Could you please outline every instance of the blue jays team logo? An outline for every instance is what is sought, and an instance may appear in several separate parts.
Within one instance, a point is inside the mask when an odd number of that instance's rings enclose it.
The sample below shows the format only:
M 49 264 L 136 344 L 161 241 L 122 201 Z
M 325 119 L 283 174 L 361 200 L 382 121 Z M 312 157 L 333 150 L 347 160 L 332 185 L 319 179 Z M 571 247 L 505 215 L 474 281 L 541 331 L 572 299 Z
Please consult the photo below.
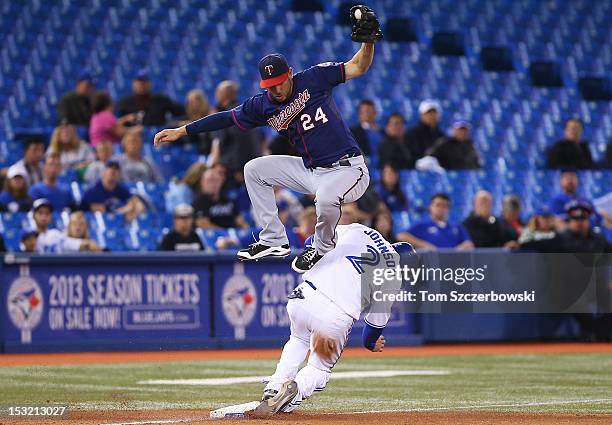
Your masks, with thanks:
M 227 320 L 234 328 L 234 338 L 240 340 L 245 338 L 245 329 L 253 320 L 256 312 L 257 304 L 257 293 L 254 285 L 247 275 L 244 274 L 243 264 L 236 264 L 234 273 L 225 283 L 221 296 L 222 308 L 224 315 Z
M 31 332 L 40 322 L 42 317 L 44 306 L 44 300 L 41 288 L 35 280 L 29 276 L 20 276 L 12 282 L 8 292 L 7 303 L 7 308 L 11 321 L 18 329 L 22 331 L 22 343 L 27 343 L 31 342 Z
M 363 274 L 364 272 L 363 264 L 374 266 L 378 265 L 380 259 L 380 255 L 378 251 L 371 245 L 367 245 L 367 253 L 370 255 L 363 254 L 360 256 L 346 256 L 347 260 L 352 264 L 359 274 Z

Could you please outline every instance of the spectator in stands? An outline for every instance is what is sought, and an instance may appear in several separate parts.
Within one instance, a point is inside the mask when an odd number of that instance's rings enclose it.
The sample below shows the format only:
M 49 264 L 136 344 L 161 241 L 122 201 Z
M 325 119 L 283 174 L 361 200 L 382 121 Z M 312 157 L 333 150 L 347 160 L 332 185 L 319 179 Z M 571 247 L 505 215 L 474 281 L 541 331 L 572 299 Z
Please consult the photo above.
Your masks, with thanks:
M 100 180 L 83 194 L 81 207 L 84 211 L 103 212 L 112 212 L 125 215 L 126 222 L 130 222 L 140 214 L 145 211 L 145 207 L 143 203 L 137 196 L 133 196 L 125 185 L 121 184 L 121 167 L 119 161 L 109 160 Z
M 449 214 L 451 203 L 450 197 L 446 194 L 442 193 L 438 193 L 433 195 L 430 201 L 429 208 L 430 217 L 413 225 L 407 232 L 400 233 L 397 238 L 401 241 L 405 241 L 410 243 L 416 248 L 432 250 L 439 248 L 454 248 L 460 250 L 474 249 L 474 244 L 464 226 L 460 224 L 453 223 L 449 221 Z
M 379 147 L 379 162 L 381 166 L 389 164 L 398 169 L 402 169 L 413 168 L 415 159 L 407 142 L 404 117 L 400 114 L 395 112 L 389 116 L 385 129 L 385 137 Z
M 158 248 L 161 251 L 200 251 L 205 249 L 201 240 L 194 229 L 194 210 L 192 206 L 188 204 L 179 204 L 174 210 L 174 228 L 164 236 Z
M 202 174 L 201 185 L 201 194 L 194 200 L 193 204 L 196 214 L 196 223 L 199 228 L 230 228 L 234 227 L 247 228 L 248 226 L 244 219 L 240 214 L 234 201 L 229 200 L 222 192 L 224 180 L 219 171 L 215 169 L 208 169 Z
M 94 97 L 93 102 L 93 115 L 90 122 L 89 129 L 89 136 L 91 145 L 95 147 L 100 141 L 107 140 L 114 144 L 118 144 L 128 129 L 128 124 L 133 124 L 137 118 L 135 113 L 128 114 L 118 118 L 113 114 L 113 103 L 110 95 L 106 92 L 102 91 L 97 93 Z
M 7 178 L 4 185 L 4 189 L 0 194 L 0 211 L 5 210 L 13 213 L 18 212 L 29 212 L 32 206 L 32 199 L 28 194 L 28 186 L 23 170 L 17 167 L 10 167 L 7 174 Z
M 521 248 L 533 249 L 539 252 L 558 253 L 612 253 L 612 245 L 601 235 L 593 232 L 590 222 L 590 218 L 593 213 L 592 205 L 588 202 L 578 199 L 570 201 L 566 206 L 565 211 L 568 221 L 567 229 L 558 233 L 552 238 L 535 240 L 522 244 Z
M 299 222 L 299 226 L 294 229 L 295 234 L 297 239 L 296 243 L 296 247 L 302 248 L 307 238 L 315 233 L 315 228 L 317 221 L 316 210 L 314 206 L 310 206 L 303 209 L 300 215 Z
M 447 170 L 466 169 L 476 169 L 480 168 L 480 160 L 472 141 L 470 133 L 471 128 L 471 124 L 464 120 L 457 120 L 453 123 L 452 130 L 452 135 L 449 137 L 443 137 L 437 140 L 431 148 L 426 151 L 426 155 L 435 157 L 441 167 Z
M 10 168 L 17 168 L 25 176 L 28 186 L 31 186 L 42 181 L 43 179 L 43 168 L 42 161 L 44 157 L 44 145 L 42 140 L 38 137 L 30 137 L 25 140 L 24 157 L 11 166 Z
M 0 237 L 0 252 L 2 253 L 7 251 L 4 240 L 1 234 Z
M 555 228 L 554 215 L 548 206 L 544 205 L 537 210 L 521 233 L 518 241 L 521 245 L 529 242 L 553 238 L 555 235 Z
M 53 153 L 59 154 L 62 170 L 69 170 L 67 169 L 79 170 L 85 168 L 95 160 L 95 155 L 91 146 L 79 138 L 75 126 L 71 124 L 63 123 L 55 128 L 52 134 L 50 144 L 46 154 Z
M 444 132 L 439 127 L 439 122 L 442 111 L 440 105 L 437 101 L 430 99 L 426 99 L 421 102 L 418 109 L 420 117 L 419 122 L 413 127 L 408 130 L 406 134 L 407 144 L 412 152 L 412 157 L 415 161 L 424 156 L 426 151 L 433 146 L 438 139 L 445 136 Z
M 142 127 L 135 127 L 128 130 L 125 134 L 122 140 L 122 145 L 124 153 L 120 155 L 117 159 L 120 163 L 124 182 L 129 183 L 143 182 L 146 183 L 163 183 L 164 179 L 161 173 L 150 159 L 142 155 L 143 142 L 142 139 Z
M 168 190 L 165 194 L 165 203 L 167 211 L 173 211 L 180 204 L 192 204 L 195 194 L 198 194 L 200 189 L 200 183 L 202 175 L 207 168 L 205 164 L 200 162 L 196 162 L 190 166 L 185 175 L 178 183 L 174 182 L 170 183 Z
M 501 223 L 492 213 L 492 197 L 490 193 L 481 189 L 476 194 L 474 198 L 474 208 L 471 214 L 464 220 L 463 224 L 467 230 L 471 239 L 476 247 L 503 247 L 511 249 L 518 247 L 516 240 L 509 239 L 505 233 Z
M 358 218 L 359 210 L 355 202 L 351 203 L 341 205 L 341 209 L 342 213 L 338 224 L 342 225 L 346 225 L 359 222 Z
M 152 92 L 152 86 L 147 69 L 141 69 L 132 82 L 132 95 L 125 97 L 120 100 L 117 109 L 119 117 L 135 113 L 137 117 L 136 123 L 146 126 L 159 126 L 163 125 L 168 121 L 167 114 L 176 117 L 183 116 L 185 112 L 183 106 L 175 102 L 165 95 Z
M 372 226 L 372 220 L 377 213 L 384 212 L 389 212 L 387 207 L 377 192 L 374 183 L 371 182 L 361 198 L 354 202 L 356 208 L 354 212 L 356 216 L 357 221 L 368 226 Z
M 28 231 L 22 235 L 19 248 L 21 252 L 36 252 L 36 247 L 38 235 L 38 231 Z
M 179 127 L 207 116 L 213 111 L 206 96 L 202 90 L 198 89 L 192 89 L 187 93 L 185 111 L 186 109 L 186 115 L 176 122 L 174 126 Z M 199 134 L 189 135 L 185 136 L 183 143 L 191 143 L 196 145 L 200 154 L 209 155 L 211 150 L 212 137 L 210 133 L 201 133 Z
M 517 195 L 506 195 L 502 202 L 502 216 L 500 220 L 502 226 L 507 239 L 517 240 L 521 234 L 524 226 L 520 216 L 521 214 L 521 202 Z
M 381 182 L 377 191 L 384 203 L 391 212 L 399 212 L 407 210 L 408 206 L 408 202 L 403 192 L 401 191 L 399 181 L 399 172 L 390 164 L 383 165 L 381 176 Z
M 94 241 L 86 239 L 79 239 L 70 237 L 58 230 L 49 228 L 52 218 L 53 207 L 50 201 L 44 198 L 40 198 L 35 201 L 33 205 L 33 216 L 36 227 L 36 231 L 38 234 L 36 244 L 36 251 L 40 253 L 58 253 L 75 252 L 85 250 L 89 250 L 97 246 Z
M 71 209 L 75 207 L 75 203 L 72 194 L 69 190 L 59 187 L 58 183 L 58 179 L 61 173 L 60 155 L 55 152 L 50 152 L 47 156 L 44 164 L 43 173 L 43 181 L 30 187 L 29 194 L 34 201 L 38 199 L 43 198 L 49 201 L 55 210 L 60 211 L 67 208 Z
M 96 153 L 96 160 L 88 165 L 83 178 L 84 182 L 90 185 L 95 184 L 101 177 L 103 172 L 106 167 L 106 163 L 110 160 L 113 154 L 113 146 L 110 140 L 100 140 L 95 147 Z
M 88 126 L 92 115 L 92 99 L 95 89 L 95 81 L 90 73 L 84 72 L 78 77 L 74 91 L 65 94 L 60 100 L 58 104 L 58 123 L 66 122 L 73 125 L 82 126 Z
M 591 169 L 595 167 L 587 141 L 582 140 L 583 128 L 582 122 L 576 118 L 572 118 L 566 121 L 564 132 L 564 138 L 558 141 L 550 147 L 547 153 L 547 168 L 552 169 L 574 168 L 575 169 Z
M 231 170 L 235 170 L 242 169 L 247 162 L 256 157 L 261 156 L 262 150 L 262 139 L 260 131 L 256 129 L 245 131 L 236 126 L 217 131 L 212 141 L 211 152 L 209 163 L 213 165 L 220 163 L 224 164 Z M 237 97 L 238 91 L 238 84 L 232 81 L 227 80 L 221 82 L 217 87 L 215 94 L 218 111 L 224 111 L 229 110 L 238 105 Z
M 359 123 L 350 129 L 351 130 L 361 150 L 366 156 L 370 156 L 374 150 L 380 143 L 382 140 L 382 133 L 376 121 L 377 117 L 377 111 L 374 102 L 369 99 L 364 99 L 359 102 L 358 109 L 358 115 Z
M 559 182 L 561 191 L 551 199 L 550 207 L 555 217 L 555 225 L 557 232 L 564 230 L 567 227 L 565 207 L 570 201 L 579 199 L 592 204 L 589 200 L 579 194 L 578 186 L 579 182 L 578 177 L 575 171 L 571 169 L 561 170 Z M 602 218 L 594 209 L 591 218 L 592 224 L 599 224 Z
M 394 243 L 398 241 L 393 231 L 393 220 L 392 215 L 388 212 L 383 211 L 375 215 L 372 221 L 373 227 L 376 230 L 382 235 L 384 239 L 391 243 Z
M 96 252 L 101 250 L 96 241 L 89 238 L 89 229 L 85 214 L 81 211 L 75 211 L 70 216 L 68 225 L 66 229 L 66 237 L 82 240 L 80 250 L 83 251 L 92 251 Z

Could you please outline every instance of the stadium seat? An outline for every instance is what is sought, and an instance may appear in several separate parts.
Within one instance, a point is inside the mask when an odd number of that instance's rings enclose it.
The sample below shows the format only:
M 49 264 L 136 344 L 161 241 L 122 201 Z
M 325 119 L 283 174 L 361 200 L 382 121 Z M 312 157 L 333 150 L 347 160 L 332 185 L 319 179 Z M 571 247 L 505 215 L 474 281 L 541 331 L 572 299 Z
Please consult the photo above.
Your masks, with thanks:
M 529 74 L 533 85 L 539 87 L 563 87 L 563 81 L 561 72 L 561 68 L 558 63 L 554 62 L 540 61 L 535 61 L 529 67 Z

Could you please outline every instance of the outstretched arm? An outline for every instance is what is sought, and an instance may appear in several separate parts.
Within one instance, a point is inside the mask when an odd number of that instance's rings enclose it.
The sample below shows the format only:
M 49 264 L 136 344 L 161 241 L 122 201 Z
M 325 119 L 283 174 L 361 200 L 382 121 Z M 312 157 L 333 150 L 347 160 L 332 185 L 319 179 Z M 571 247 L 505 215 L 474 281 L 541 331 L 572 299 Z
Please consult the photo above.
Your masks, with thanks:
M 345 63 L 345 67 L 346 81 L 360 76 L 366 73 L 370 66 L 373 60 L 374 50 L 374 43 L 362 43 L 360 48 L 350 61 Z
M 175 141 L 184 136 L 223 129 L 236 125 L 232 117 L 231 111 L 224 111 L 210 115 L 178 128 L 162 130 L 155 135 L 154 140 L 154 145 L 157 147 L 164 143 L 167 143 Z

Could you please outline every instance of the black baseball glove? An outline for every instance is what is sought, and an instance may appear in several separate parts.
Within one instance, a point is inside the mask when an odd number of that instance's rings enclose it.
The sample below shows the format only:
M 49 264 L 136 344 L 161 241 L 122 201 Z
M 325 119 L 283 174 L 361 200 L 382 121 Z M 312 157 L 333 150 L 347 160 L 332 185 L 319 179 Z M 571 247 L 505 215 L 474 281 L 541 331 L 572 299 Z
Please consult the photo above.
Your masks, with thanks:
M 356 42 L 365 43 L 375 43 L 383 38 L 383 35 L 380 29 L 380 24 L 374 11 L 365 5 L 355 5 L 350 10 L 350 16 L 352 27 L 351 39 Z

